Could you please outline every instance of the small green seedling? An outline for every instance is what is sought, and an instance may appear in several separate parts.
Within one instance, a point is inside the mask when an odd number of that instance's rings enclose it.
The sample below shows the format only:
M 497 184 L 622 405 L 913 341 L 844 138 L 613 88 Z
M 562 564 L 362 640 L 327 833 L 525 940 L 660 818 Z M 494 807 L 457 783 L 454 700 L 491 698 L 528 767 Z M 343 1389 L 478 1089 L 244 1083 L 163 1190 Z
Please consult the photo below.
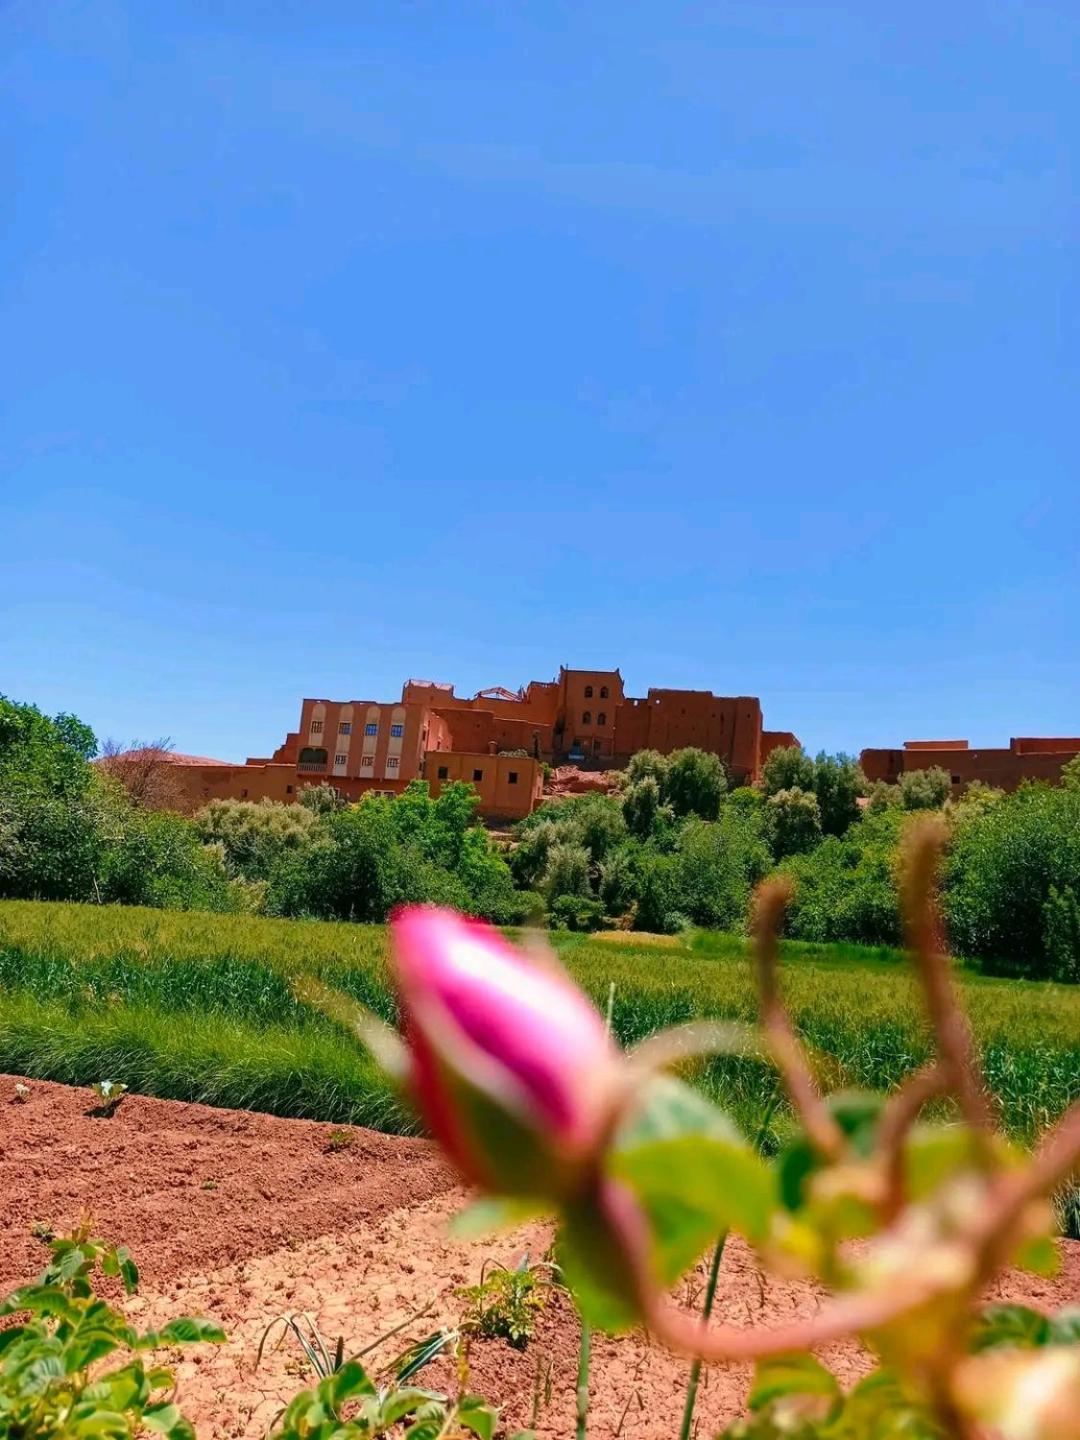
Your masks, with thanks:
M 100 1117 L 109 1118 L 113 1116 L 124 1097 L 128 1092 L 128 1086 L 122 1082 L 107 1080 L 103 1080 L 91 1085 L 92 1092 L 98 1097 L 100 1103 L 92 1113 Z
M 331 1131 L 328 1136 L 325 1148 L 328 1153 L 336 1154 L 349 1149 L 356 1143 L 355 1131 L 343 1128 L 338 1128 Z
M 557 1267 L 548 1262 L 531 1263 L 527 1252 L 513 1269 L 498 1264 L 491 1267 L 485 1262 L 478 1285 L 459 1289 L 456 1294 L 471 1302 L 462 1324 L 462 1329 L 484 1338 L 503 1338 L 514 1348 L 523 1351 L 534 1333 L 536 1315 L 545 1307 Z
M 24 1104 L 30 1096 L 31 1091 L 29 1086 L 22 1082 L 17 1081 L 14 1086 L 13 1103 Z

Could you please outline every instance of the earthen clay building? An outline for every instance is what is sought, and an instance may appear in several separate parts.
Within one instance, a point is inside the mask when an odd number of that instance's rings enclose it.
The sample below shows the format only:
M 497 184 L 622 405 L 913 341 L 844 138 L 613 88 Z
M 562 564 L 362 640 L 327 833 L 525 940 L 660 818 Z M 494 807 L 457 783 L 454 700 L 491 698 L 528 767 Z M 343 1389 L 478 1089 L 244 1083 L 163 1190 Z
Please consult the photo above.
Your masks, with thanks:
M 399 702 L 303 700 L 299 726 L 270 757 L 252 757 L 242 766 L 184 756 L 184 789 L 193 808 L 213 798 L 295 800 L 303 786 L 327 782 L 351 800 L 369 792 L 396 795 L 413 779 L 425 778 L 436 796 L 444 783 L 460 779 L 476 785 L 483 816 L 511 819 L 529 814 L 542 797 L 542 763 L 576 762 L 587 767 L 621 767 L 638 749 L 653 748 L 665 753 L 695 745 L 721 756 L 734 785 L 758 779 L 764 759 L 774 746 L 798 743 L 790 732 L 764 731 L 760 701 L 754 697 L 718 697 L 707 691 L 651 689 L 644 698 L 626 697 L 620 671 L 562 669 L 552 682 L 533 681 L 515 693 L 495 686 L 468 698 L 456 696 L 452 685 L 409 679 Z
M 710 692 L 651 688 L 643 698 L 626 696 L 620 670 L 561 669 L 554 681 L 533 681 L 516 692 L 493 686 L 470 697 L 457 696 L 452 685 L 423 680 L 407 680 L 399 702 L 303 700 L 299 725 L 273 754 L 236 765 L 195 757 L 173 757 L 183 767 L 184 793 L 191 809 L 213 798 L 295 800 L 304 786 L 328 782 L 350 800 L 371 792 L 394 796 L 414 779 L 425 778 L 436 796 L 444 783 L 463 779 L 477 788 L 482 816 L 511 820 L 530 814 L 542 797 L 542 763 L 574 763 L 586 769 L 622 768 L 636 751 L 649 748 L 666 753 L 691 745 L 720 755 L 733 785 L 754 783 L 772 749 L 799 743 L 791 732 L 766 730 L 757 697 L 721 697 Z M 865 749 L 860 760 L 868 779 L 895 782 L 904 772 L 938 766 L 948 770 L 955 788 L 975 780 L 1012 790 L 1025 778 L 1058 781 L 1063 764 L 1080 750 L 1080 739 L 1013 739 L 1008 749 L 971 749 L 966 741 L 909 741 L 900 749 Z
M 905 742 L 901 749 L 863 749 L 859 761 L 868 780 L 896 783 L 904 773 L 938 767 L 949 772 L 954 790 L 977 780 L 1008 791 L 1016 789 L 1023 780 L 1045 780 L 1055 784 L 1060 780 L 1062 768 L 1072 757 L 1080 753 L 1080 738 L 1024 737 L 1011 739 L 1008 748 L 971 748 L 967 740 L 925 740 Z

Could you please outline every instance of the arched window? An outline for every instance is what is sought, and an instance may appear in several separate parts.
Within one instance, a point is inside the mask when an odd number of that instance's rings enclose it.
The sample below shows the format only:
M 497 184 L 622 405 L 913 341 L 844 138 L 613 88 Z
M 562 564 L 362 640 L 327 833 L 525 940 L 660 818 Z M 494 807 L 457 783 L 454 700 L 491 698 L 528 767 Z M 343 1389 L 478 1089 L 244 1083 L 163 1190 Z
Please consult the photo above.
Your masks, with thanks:
M 592 712 L 587 710 L 582 713 L 582 725 L 590 725 L 592 722 Z
M 597 725 L 601 727 L 606 725 L 606 712 L 599 712 L 597 716 Z
M 593 698 L 593 687 L 587 684 L 584 690 L 584 694 L 585 698 Z
M 327 752 L 325 748 L 319 747 L 305 747 L 300 750 L 298 765 L 298 771 L 310 773 L 325 770 L 327 760 Z
M 609 691 L 607 686 L 602 686 L 600 689 L 600 699 L 607 699 L 609 695 Z

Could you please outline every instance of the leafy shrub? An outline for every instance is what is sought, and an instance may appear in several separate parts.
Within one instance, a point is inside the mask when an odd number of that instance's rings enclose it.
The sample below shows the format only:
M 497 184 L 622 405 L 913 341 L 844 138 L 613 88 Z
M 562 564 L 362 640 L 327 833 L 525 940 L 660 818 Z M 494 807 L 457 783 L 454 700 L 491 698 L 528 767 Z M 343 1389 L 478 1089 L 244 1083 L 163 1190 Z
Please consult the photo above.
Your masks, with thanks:
M 121 1311 L 95 1294 L 97 1276 L 119 1278 L 127 1296 L 136 1290 L 139 1274 L 127 1251 L 90 1238 L 85 1230 L 50 1243 L 52 1259 L 38 1282 L 13 1291 L 0 1305 L 0 1317 L 27 1316 L 0 1333 L 0 1433 L 23 1440 L 61 1440 L 77 1436 L 134 1437 L 150 1429 L 173 1440 L 193 1440 L 194 1433 L 172 1397 L 176 1382 L 172 1371 L 160 1365 L 147 1366 L 141 1356 L 162 1347 L 195 1342 L 222 1343 L 224 1332 L 207 1321 L 188 1318 L 175 1319 L 156 1331 L 137 1332 Z M 101 1363 L 119 1352 L 128 1357 L 117 1367 L 103 1369 Z
M 774 855 L 779 859 L 811 850 L 820 842 L 822 835 L 820 808 L 817 798 L 813 793 L 794 788 L 775 792 L 767 802 L 768 835 Z
M 822 830 L 825 835 L 841 835 L 859 817 L 858 798 L 866 793 L 867 786 L 865 777 L 854 758 L 843 754 L 828 755 L 822 751 L 813 761 L 799 746 L 777 748 L 768 755 L 763 766 L 763 788 L 768 796 L 795 789 L 816 794 L 819 806 Z
M 228 911 L 240 908 L 229 881 L 222 848 L 204 844 L 196 827 L 187 819 L 171 811 L 145 811 L 136 809 L 129 812 L 120 835 L 103 853 L 100 868 L 99 893 L 102 900 L 164 908 Z
M 253 880 L 267 880 L 278 860 L 285 852 L 300 850 L 310 841 L 316 820 L 316 811 L 307 804 L 286 804 L 269 801 L 212 800 L 194 819 L 199 833 L 207 844 L 221 844 L 229 873 Z
M 1076 978 L 1076 962 L 1070 939 L 1076 895 L 1080 894 L 1080 791 L 1028 784 L 964 823 L 957 823 L 946 876 L 946 911 L 953 943 L 960 952 L 977 959 L 991 973 L 1063 980 Z
M 623 810 L 624 820 L 629 832 L 641 839 L 648 838 L 654 831 L 662 813 L 660 785 L 654 776 L 645 776 L 629 784 L 623 795 Z
M 660 785 L 662 798 L 678 817 L 693 815 L 705 820 L 715 820 L 718 816 L 722 800 L 727 788 L 726 773 L 718 755 L 688 746 L 669 755 L 665 778 Z
M 474 823 L 477 796 L 472 787 L 458 783 L 446 785 L 434 801 L 424 781 L 415 781 L 393 800 L 367 795 L 359 803 L 321 815 L 305 848 L 283 852 L 272 868 L 265 902 L 269 913 L 380 922 L 399 904 L 428 903 L 447 905 L 506 924 L 522 919 L 528 904 L 515 893 L 510 870 L 483 829 Z
M 814 763 L 814 779 L 813 788 L 819 802 L 822 830 L 825 835 L 842 835 L 859 817 L 858 799 L 865 794 L 867 786 L 865 776 L 853 757 L 841 753 L 831 756 L 820 752 Z
M 710 928 L 741 928 L 746 920 L 752 888 L 767 872 L 771 858 L 756 818 L 726 810 L 715 824 L 692 819 L 680 833 L 673 871 L 676 886 L 675 909 L 695 924 Z
M 635 752 L 629 761 L 626 772 L 628 786 L 645 779 L 655 780 L 659 789 L 663 786 L 666 780 L 669 762 L 668 758 L 656 750 L 646 749 Z
M 482 1337 L 505 1339 L 513 1349 L 524 1350 L 534 1332 L 536 1315 L 544 1309 L 551 1286 L 551 1267 L 545 1264 L 531 1264 L 527 1252 L 513 1268 L 495 1264 L 489 1269 L 485 1264 L 479 1284 L 459 1289 L 456 1294 L 471 1302 L 461 1328 Z
M 551 848 L 543 881 L 543 888 L 550 905 L 561 896 L 587 897 L 591 894 L 589 852 L 581 845 L 561 841 Z
M 605 918 L 605 907 L 603 901 L 564 893 L 552 901 L 549 913 L 550 922 L 553 928 L 581 932 L 592 932 L 601 928 Z
M 908 811 L 942 808 L 951 795 L 951 777 L 949 772 L 937 765 L 923 769 L 908 771 L 901 775 L 898 784 L 901 803 Z
M 781 746 L 772 750 L 766 758 L 762 767 L 762 785 L 766 795 L 773 795 L 781 791 L 796 789 L 811 793 L 815 788 L 815 768 L 813 759 L 799 746 Z
M 850 940 L 873 945 L 896 945 L 900 938 L 900 919 L 896 878 L 898 838 L 906 818 L 901 810 L 890 809 L 865 817 L 841 837 L 829 836 L 814 850 L 788 859 L 781 868 L 792 878 L 794 890 L 787 918 L 787 933 L 794 938 L 820 942 Z

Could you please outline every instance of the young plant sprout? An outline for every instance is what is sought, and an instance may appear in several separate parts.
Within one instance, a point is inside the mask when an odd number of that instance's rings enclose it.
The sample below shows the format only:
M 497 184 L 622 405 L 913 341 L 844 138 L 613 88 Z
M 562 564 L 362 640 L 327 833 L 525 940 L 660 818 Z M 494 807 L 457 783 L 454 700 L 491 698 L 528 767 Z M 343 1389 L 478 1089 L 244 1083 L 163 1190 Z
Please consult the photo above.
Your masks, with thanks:
M 107 1118 L 112 1116 L 128 1091 L 128 1086 L 121 1082 L 109 1080 L 103 1080 L 93 1084 L 91 1088 L 100 1101 L 96 1113 Z
M 587 1322 L 613 1331 L 643 1323 L 667 1346 L 709 1362 L 758 1361 L 759 1373 L 742 1433 L 774 1435 L 785 1413 L 803 1417 L 806 1435 L 872 1436 L 884 1413 L 913 1432 L 970 1438 L 988 1431 L 1015 1440 L 1056 1440 L 1080 1436 L 1080 1355 L 1072 1320 L 1046 1321 L 1041 1344 L 1021 1349 L 981 1320 L 980 1297 L 994 1277 L 1012 1263 L 1048 1272 L 1056 1263 L 1049 1198 L 1080 1162 L 1080 1104 L 1075 1104 L 1027 1159 L 999 1137 L 968 1025 L 952 989 L 932 892 L 942 832 L 932 820 L 914 825 L 907 848 L 903 890 L 909 942 L 934 1043 L 934 1058 L 888 1098 L 867 1094 L 822 1096 L 780 997 L 777 938 L 787 897 L 784 881 L 763 885 L 755 908 L 760 1031 L 754 1036 L 733 1026 L 692 1025 L 654 1037 L 624 1056 L 613 1046 L 598 1012 L 563 972 L 513 949 L 496 931 L 440 910 L 404 910 L 392 928 L 407 1053 L 399 1063 L 428 1126 L 467 1181 L 499 1200 L 504 1219 L 545 1207 L 560 1219 L 559 1264 Z M 835 1294 L 814 1317 L 771 1329 L 709 1324 L 675 1308 L 667 1297 L 673 1284 L 727 1228 L 741 1232 L 771 1267 L 816 1278 Z M 772 1058 L 799 1126 L 773 1166 L 766 1165 L 720 1109 L 667 1072 L 694 1055 L 756 1049 Z M 807 1352 L 855 1336 L 877 1355 L 881 1367 L 846 1398 Z M 920 1119 L 929 1101 L 947 1099 L 957 1108 L 951 1123 L 930 1125 Z

